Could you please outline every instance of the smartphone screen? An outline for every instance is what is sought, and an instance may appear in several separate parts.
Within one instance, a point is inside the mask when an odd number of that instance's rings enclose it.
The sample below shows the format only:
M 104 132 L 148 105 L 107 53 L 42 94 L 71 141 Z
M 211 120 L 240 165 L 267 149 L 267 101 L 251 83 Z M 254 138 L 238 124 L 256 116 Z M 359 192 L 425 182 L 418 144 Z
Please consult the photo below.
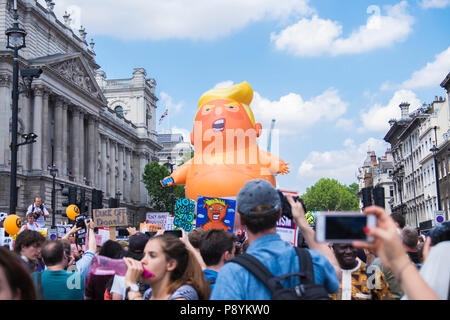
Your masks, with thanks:
M 363 229 L 367 224 L 367 216 L 363 215 L 359 217 L 353 216 L 326 216 L 325 227 L 325 240 L 345 240 L 349 239 L 365 241 L 367 236 L 363 230 Z
M 163 233 L 165 234 L 169 234 L 173 235 L 177 237 L 182 237 L 182 231 L 180 230 L 167 230 Z

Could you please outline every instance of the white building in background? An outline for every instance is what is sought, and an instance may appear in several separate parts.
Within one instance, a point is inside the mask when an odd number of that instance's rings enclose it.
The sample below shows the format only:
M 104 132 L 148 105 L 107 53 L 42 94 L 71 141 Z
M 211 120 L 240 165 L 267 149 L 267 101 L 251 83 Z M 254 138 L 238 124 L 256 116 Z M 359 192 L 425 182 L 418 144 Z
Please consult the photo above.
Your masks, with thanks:
M 191 153 L 193 152 L 192 144 L 184 139 L 183 135 L 179 133 L 173 133 L 169 130 L 161 132 L 157 137 L 158 144 L 162 145 L 163 149 L 157 153 L 159 160 L 159 165 L 164 165 L 165 163 L 169 163 L 173 165 L 174 170 L 178 167 L 183 163 L 188 161 L 191 157 Z
M 103 190 L 105 203 L 109 197 L 116 197 L 120 193 L 121 206 L 129 208 L 129 222 L 132 226 L 143 220 L 149 208 L 147 192 L 141 178 L 145 165 L 149 162 L 158 160 L 157 152 L 163 148 L 157 142 L 155 127 L 155 111 L 157 99 L 154 95 L 155 80 L 146 78 L 145 69 L 134 69 L 133 79 L 106 80 L 103 72 L 96 72 L 100 67 L 95 60 L 94 42 L 86 43 L 86 29 L 80 29 L 77 35 L 70 27 L 70 17 L 66 15 L 63 22 L 59 21 L 53 11 L 54 3 L 48 0 L 46 7 L 33 0 L 18 0 L 19 25 L 27 31 L 26 47 L 19 51 L 20 68 L 42 68 L 43 74 L 34 81 L 30 95 L 21 94 L 19 98 L 19 135 L 32 132 L 38 135 L 37 142 L 19 147 L 17 178 L 18 195 L 17 212 L 21 216 L 33 201 L 34 196 L 40 196 L 51 212 L 52 177 L 47 166 L 54 163 L 59 171 L 56 178 L 57 188 L 72 186 L 85 190 L 88 203 L 91 197 L 91 189 Z M 9 207 L 10 153 L 10 131 L 13 52 L 6 48 L 5 30 L 12 26 L 13 18 L 12 1 L 0 0 L 0 201 L 0 211 L 7 211 Z M 57 191 L 56 210 L 63 210 L 61 193 Z M 56 215 L 56 223 L 60 223 L 62 216 Z M 51 219 L 47 219 L 47 224 L 51 224 Z
M 392 155 L 390 149 L 387 149 L 384 156 L 377 158 L 377 157 L 374 151 L 368 151 L 366 158 L 363 164 L 359 169 L 358 177 L 359 190 L 361 195 L 360 200 L 360 208 L 363 208 L 363 206 L 361 190 L 365 188 L 371 189 L 373 205 L 375 201 L 373 193 L 373 188 L 383 188 L 384 192 L 384 207 L 387 213 L 391 214 L 391 209 L 393 194 L 393 187 L 392 178 L 393 164 Z
M 394 163 L 393 177 L 394 189 L 393 212 L 399 212 L 405 214 L 408 225 L 429 229 L 435 212 L 438 208 L 435 167 L 433 154 L 430 150 L 434 145 L 441 146 L 445 145 L 445 135 L 449 129 L 450 120 L 448 99 L 436 96 L 434 101 L 430 105 L 425 105 L 409 114 L 409 103 L 401 103 L 402 115 L 401 120 L 390 120 L 391 127 L 384 139 L 391 144 Z M 443 178 L 448 167 L 448 160 L 440 162 L 444 170 L 440 170 L 439 180 Z M 444 205 L 448 196 L 446 192 L 441 197 L 442 208 L 448 212 L 448 207 Z M 443 149 L 443 156 L 448 158 L 448 151 Z

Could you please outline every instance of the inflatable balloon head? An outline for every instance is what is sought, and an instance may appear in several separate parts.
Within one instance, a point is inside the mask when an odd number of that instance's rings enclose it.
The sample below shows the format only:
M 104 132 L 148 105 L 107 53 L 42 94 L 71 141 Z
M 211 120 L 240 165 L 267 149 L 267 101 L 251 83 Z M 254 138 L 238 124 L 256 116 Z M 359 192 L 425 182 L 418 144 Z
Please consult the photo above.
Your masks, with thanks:
M 66 213 L 67 217 L 71 220 L 75 220 L 76 217 L 80 214 L 80 210 L 79 209 L 76 205 L 72 204 L 73 205 L 69 205 L 66 209 Z
M 258 148 L 257 138 L 262 134 L 262 125 L 256 121 L 250 106 L 253 96 L 253 90 L 246 81 L 229 88 L 212 89 L 206 92 L 200 97 L 191 135 L 191 142 L 194 146 L 194 157 L 174 171 L 169 177 L 165 177 L 161 182 L 162 187 L 170 186 L 174 184 L 185 184 L 186 197 L 193 200 L 198 201 L 198 196 L 219 198 L 228 197 L 234 197 L 247 181 L 255 179 L 264 179 L 276 186 L 275 175 L 280 173 L 285 174 L 289 172 L 288 166 L 283 160 L 272 154 Z
M 22 223 L 20 217 L 16 215 L 9 215 L 3 222 L 3 226 L 5 230 L 9 235 L 13 235 L 17 234 L 20 230 L 22 226 Z
M 210 129 L 216 133 L 221 132 L 224 138 L 226 138 L 226 130 L 241 130 L 246 131 L 249 129 L 254 129 L 257 138 L 261 135 L 262 125 L 255 122 L 254 114 L 249 106 L 253 98 L 253 91 L 250 85 L 246 81 L 229 88 L 221 88 L 209 90 L 200 97 L 198 104 L 198 110 L 195 119 L 194 126 L 194 130 L 191 134 L 191 144 L 195 145 L 195 135 L 200 129 L 195 127 L 201 125 L 201 132 Z

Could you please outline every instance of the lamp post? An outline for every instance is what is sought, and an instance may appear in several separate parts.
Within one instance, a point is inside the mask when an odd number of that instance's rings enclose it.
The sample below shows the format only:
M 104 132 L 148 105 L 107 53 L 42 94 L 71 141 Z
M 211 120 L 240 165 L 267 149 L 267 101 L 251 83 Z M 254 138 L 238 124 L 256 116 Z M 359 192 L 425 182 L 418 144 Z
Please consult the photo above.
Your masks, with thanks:
M 7 44 L 6 48 L 13 49 L 14 53 L 13 60 L 13 79 L 12 102 L 11 133 L 11 142 L 10 146 L 11 152 L 10 194 L 10 207 L 9 214 L 15 214 L 17 203 L 17 152 L 19 146 L 36 142 L 37 135 L 33 133 L 23 134 L 22 137 L 26 141 L 17 144 L 18 132 L 18 104 L 19 94 L 25 92 L 28 94 L 31 89 L 31 84 L 34 78 L 38 78 L 42 74 L 42 70 L 38 68 L 27 69 L 21 70 L 21 75 L 25 84 L 26 88 L 24 91 L 19 91 L 19 66 L 18 51 L 23 48 L 26 47 L 25 38 L 27 34 L 25 30 L 19 27 L 18 17 L 17 2 L 18 1 L 14 0 L 13 14 L 14 22 L 12 27 L 7 29 L 5 33 L 7 37 Z
M 433 154 L 435 171 L 436 189 L 437 197 L 437 201 L 438 209 L 440 212 L 441 208 L 440 194 L 439 181 L 438 166 L 437 159 L 436 155 L 439 150 L 434 144 L 433 146 L 430 150 Z
M 55 222 L 56 206 L 56 177 L 58 170 L 56 167 L 56 164 L 53 163 L 48 169 L 49 169 L 51 175 L 53 180 L 52 191 L 52 227 L 54 230 L 55 226 Z
M 119 188 L 115 195 L 116 196 L 116 200 L 117 208 L 121 207 L 120 206 L 120 198 L 122 194 L 120 191 L 120 190 Z
M 399 193 L 400 199 L 400 205 L 401 213 L 403 216 L 403 209 L 402 192 L 402 188 L 403 174 L 401 173 L 399 173 L 396 175 L 397 187 Z
M 170 170 L 171 175 L 173 172 L 173 164 L 171 162 L 171 156 L 168 156 L 167 158 L 168 162 L 163 165 L 169 170 Z M 174 213 L 174 197 L 173 186 L 170 186 L 171 196 L 171 215 L 175 214 Z
M 19 27 L 18 19 L 17 4 L 16 0 L 14 2 L 14 22 L 12 27 L 7 29 L 5 33 L 7 37 L 7 49 L 13 49 L 14 53 L 13 62 L 13 79 L 12 102 L 12 110 L 11 141 L 11 162 L 10 185 L 10 207 L 9 214 L 15 214 L 17 202 L 17 190 L 16 186 L 17 170 L 17 153 L 18 147 L 17 142 L 18 120 L 18 107 L 19 89 L 18 85 L 19 75 L 19 68 L 18 51 L 26 46 L 25 41 L 26 34 L 25 30 Z

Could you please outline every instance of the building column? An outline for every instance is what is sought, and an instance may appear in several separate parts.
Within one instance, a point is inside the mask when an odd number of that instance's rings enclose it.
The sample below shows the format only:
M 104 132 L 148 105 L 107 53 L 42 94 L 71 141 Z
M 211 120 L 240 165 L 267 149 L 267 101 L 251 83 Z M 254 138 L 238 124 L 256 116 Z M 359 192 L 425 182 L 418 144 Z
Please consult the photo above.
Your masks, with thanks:
M 64 174 L 62 175 L 65 179 L 69 179 L 66 173 L 68 168 L 68 160 L 67 162 L 68 156 L 68 111 L 68 102 L 65 98 L 63 101 L 62 108 L 62 126 L 61 130 L 62 136 L 62 161 L 61 172 Z
M 97 164 L 97 155 L 98 153 L 96 143 L 97 139 L 96 138 L 95 128 L 96 124 L 96 119 L 93 115 L 89 115 L 88 120 L 88 134 L 89 140 L 88 138 L 87 157 L 87 177 L 91 186 L 95 186 L 95 171 Z
M 47 166 L 51 164 L 51 158 L 50 153 L 51 149 L 50 140 L 50 128 L 49 105 L 49 101 L 50 91 L 46 88 L 43 95 L 42 116 L 42 160 L 43 170 L 47 170 Z
M 138 170 L 138 177 L 137 182 L 139 190 L 140 200 L 139 198 L 139 203 L 146 204 L 148 203 L 148 192 L 146 188 L 144 183 L 140 180 L 143 174 L 145 169 L 145 165 L 147 164 L 147 159 L 148 155 L 144 152 L 140 152 L 138 156 L 139 165 Z
M 131 203 L 131 176 L 131 163 L 132 159 L 131 158 L 132 150 L 128 148 L 125 148 L 125 165 L 126 175 L 125 188 L 124 186 L 125 191 L 124 194 L 125 200 Z
M 59 172 L 59 176 L 62 177 L 65 175 L 65 170 L 63 167 L 63 109 L 63 102 L 62 98 L 58 96 L 55 101 L 55 121 L 54 132 L 55 154 L 55 159 L 56 167 Z
M 107 186 L 107 148 L 106 143 L 107 145 L 107 139 L 105 135 L 101 135 L 100 137 L 101 143 L 101 166 L 102 164 L 101 171 L 101 190 L 103 190 L 106 198 L 107 191 L 108 193 Z
M 31 100 L 26 94 L 22 94 L 19 99 L 19 118 L 22 122 L 23 126 L 23 133 L 28 133 L 32 132 L 32 123 L 31 114 L 32 116 L 31 107 Z M 17 157 L 20 159 L 20 164 L 18 164 L 18 171 L 21 166 L 22 168 L 22 172 L 28 172 L 30 169 L 32 146 L 29 144 L 19 147 L 18 152 L 21 155 Z
M 124 146 L 118 144 L 118 183 L 117 189 L 119 189 L 122 194 L 123 200 L 124 198 L 125 191 L 124 188 L 124 177 L 123 173 L 124 169 Z
M 111 197 L 115 197 L 116 190 L 115 171 L 115 161 L 116 163 L 115 148 L 116 142 L 112 140 L 110 140 L 109 152 L 110 158 L 110 187 L 110 191 Z
M 71 124 L 72 134 L 70 138 L 69 136 L 70 146 L 69 144 L 70 151 L 69 155 L 72 160 L 71 169 L 76 182 L 82 182 L 82 172 L 80 172 L 80 162 L 83 162 L 79 138 L 81 129 L 79 120 L 80 110 L 79 106 L 71 105 L 72 116 L 70 120 Z
M 12 76 L 3 72 L 0 76 L 0 115 L 1 113 L 0 122 L 0 150 L 1 154 L 0 159 L 0 167 L 7 167 L 9 158 L 11 153 L 10 144 L 11 143 L 10 132 L 11 106 L 12 91 L 11 87 L 12 81 Z
M 80 112 L 76 121 L 78 122 L 79 128 L 78 136 L 79 150 L 79 157 L 80 159 L 78 164 L 79 176 L 79 182 L 83 184 L 85 184 L 85 182 L 84 178 L 86 175 L 85 168 L 87 164 L 86 163 L 86 158 L 85 135 L 84 118 L 85 114 L 82 109 Z
M 37 135 L 36 141 L 32 145 L 32 160 L 31 167 L 33 171 L 42 171 L 42 126 L 43 99 L 44 91 L 43 87 L 35 87 L 33 92 L 34 94 L 33 120 L 33 133 Z

